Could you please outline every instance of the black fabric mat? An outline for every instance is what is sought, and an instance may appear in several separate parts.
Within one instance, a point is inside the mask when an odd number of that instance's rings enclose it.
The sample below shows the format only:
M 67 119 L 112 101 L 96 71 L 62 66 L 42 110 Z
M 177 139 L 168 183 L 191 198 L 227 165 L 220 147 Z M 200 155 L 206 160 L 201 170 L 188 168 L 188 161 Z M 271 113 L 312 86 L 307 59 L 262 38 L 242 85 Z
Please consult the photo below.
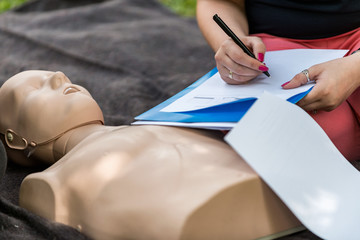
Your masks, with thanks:
M 203 38 L 193 18 L 189 19 L 177 16 L 154 0 L 115 0 L 111 1 L 61 0 L 39 0 L 32 1 L 13 11 L 0 15 L 0 84 L 13 75 L 24 70 L 39 69 L 64 72 L 72 81 L 87 88 L 102 108 L 107 125 L 119 125 L 132 123 L 134 117 L 163 101 L 189 85 L 214 67 L 213 53 Z M 18 206 L 19 187 L 23 178 L 30 173 L 43 170 L 45 167 L 26 168 L 10 163 L 0 185 L 0 239 L 88 239 L 76 230 L 61 224 L 54 223 L 32 214 Z M 319 239 L 309 232 L 309 230 L 281 239 Z M 0 159 L 4 156 L 0 152 Z

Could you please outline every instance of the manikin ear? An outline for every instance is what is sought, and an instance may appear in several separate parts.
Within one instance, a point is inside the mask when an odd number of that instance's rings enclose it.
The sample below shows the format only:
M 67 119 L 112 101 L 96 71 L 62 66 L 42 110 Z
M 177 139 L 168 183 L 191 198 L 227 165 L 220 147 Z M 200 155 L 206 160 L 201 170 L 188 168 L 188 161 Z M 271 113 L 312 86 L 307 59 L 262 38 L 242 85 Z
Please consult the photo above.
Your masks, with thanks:
M 5 141 L 7 146 L 13 149 L 20 150 L 24 150 L 28 147 L 28 143 L 27 140 L 18 135 L 17 133 L 10 129 L 7 129 L 5 132 Z
M 9 147 L 6 142 L 4 135 L 0 133 L 0 144 L 4 146 L 2 147 L 5 147 L 4 151 L 6 158 L 4 159 L 8 159 L 17 164 L 24 166 L 32 166 L 39 165 L 39 161 L 37 159 L 29 158 L 26 156 L 26 152 L 23 150 L 17 150 Z M 3 164 L 1 149 L 0 151 L 0 175 L 1 173 L 2 167 L 6 168 L 6 163 L 5 166 L 1 164 Z

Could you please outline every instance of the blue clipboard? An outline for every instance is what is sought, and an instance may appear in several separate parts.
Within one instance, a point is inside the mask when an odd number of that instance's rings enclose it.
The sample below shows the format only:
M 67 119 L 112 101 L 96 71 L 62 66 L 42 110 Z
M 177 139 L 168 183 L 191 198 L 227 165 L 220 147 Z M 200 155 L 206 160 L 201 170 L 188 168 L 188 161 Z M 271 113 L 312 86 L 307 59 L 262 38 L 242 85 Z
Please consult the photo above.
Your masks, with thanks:
M 172 97 L 144 113 L 136 117 L 135 116 L 135 120 L 142 121 L 154 121 L 177 122 L 189 123 L 196 122 L 238 122 L 242 118 L 252 105 L 257 99 L 255 98 L 246 98 L 231 102 L 202 109 L 184 112 L 161 112 L 161 110 L 175 101 L 188 93 L 203 83 L 208 79 L 218 72 L 217 68 L 214 68 L 191 85 Z M 292 103 L 296 103 L 311 91 L 311 87 L 310 89 L 304 92 L 294 95 L 286 100 Z

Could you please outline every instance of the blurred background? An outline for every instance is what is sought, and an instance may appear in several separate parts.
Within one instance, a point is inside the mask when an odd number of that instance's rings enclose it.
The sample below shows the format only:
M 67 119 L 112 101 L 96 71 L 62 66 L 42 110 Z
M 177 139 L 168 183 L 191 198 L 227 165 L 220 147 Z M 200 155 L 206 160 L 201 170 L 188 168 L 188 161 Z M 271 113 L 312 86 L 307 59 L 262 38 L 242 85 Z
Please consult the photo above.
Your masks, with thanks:
M 184 16 L 191 17 L 195 16 L 195 12 L 196 0 L 158 0 L 162 3 L 180 15 Z
M 15 7 L 20 5 L 26 2 L 28 0 L 0 0 L 0 13 L 8 10 Z
M 173 11 L 182 16 L 187 17 L 193 17 L 195 16 L 195 12 L 196 0 L 157 0 L 160 2 L 171 9 Z M 0 0 L 0 13 L 1 13 L 10 9 L 18 6 L 30 0 Z

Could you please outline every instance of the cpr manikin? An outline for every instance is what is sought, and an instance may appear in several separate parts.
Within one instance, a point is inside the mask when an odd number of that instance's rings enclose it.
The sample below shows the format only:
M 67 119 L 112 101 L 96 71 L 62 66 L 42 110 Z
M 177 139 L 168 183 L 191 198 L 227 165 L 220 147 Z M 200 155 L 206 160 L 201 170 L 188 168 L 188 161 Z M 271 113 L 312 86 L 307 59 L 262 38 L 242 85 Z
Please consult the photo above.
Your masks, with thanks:
M 102 112 L 94 100 L 84 88 L 73 84 L 62 72 L 34 71 L 25 71 L 9 79 L 0 89 L 0 134 L 7 148 L 9 158 L 23 165 L 45 162 L 52 166 L 42 172 L 31 174 L 24 179 L 20 191 L 20 205 L 43 217 L 75 227 L 94 239 L 162 239 L 166 240 L 179 239 L 252 239 L 288 230 L 302 225 L 253 171 L 222 139 L 218 133 L 191 129 L 157 126 L 126 126 L 112 127 L 104 125 Z

